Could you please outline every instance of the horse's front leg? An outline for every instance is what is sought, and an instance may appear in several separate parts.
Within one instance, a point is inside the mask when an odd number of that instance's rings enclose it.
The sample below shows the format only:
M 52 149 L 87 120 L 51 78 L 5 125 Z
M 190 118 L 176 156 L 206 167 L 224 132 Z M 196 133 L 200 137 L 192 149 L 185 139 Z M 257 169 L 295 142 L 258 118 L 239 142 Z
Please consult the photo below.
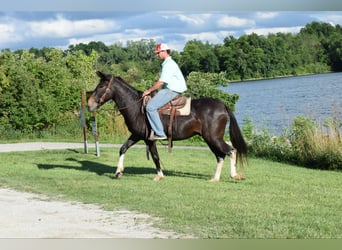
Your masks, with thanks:
M 219 182 L 220 180 L 221 173 L 224 162 L 225 157 L 218 157 L 217 155 L 217 164 L 215 173 L 214 177 L 209 181 L 214 182 Z
M 122 177 L 124 169 L 124 160 L 126 151 L 132 146 L 137 143 L 140 139 L 133 135 L 131 135 L 126 142 L 122 145 L 120 149 L 119 158 L 116 171 L 115 173 L 115 177 L 116 179 L 120 179 Z
M 160 162 L 159 155 L 157 149 L 156 142 L 154 141 L 145 140 L 145 142 L 148 147 L 155 165 L 156 166 L 157 174 L 155 178 L 154 177 L 154 181 L 158 181 L 163 179 L 164 177 L 164 175 L 160 166 Z

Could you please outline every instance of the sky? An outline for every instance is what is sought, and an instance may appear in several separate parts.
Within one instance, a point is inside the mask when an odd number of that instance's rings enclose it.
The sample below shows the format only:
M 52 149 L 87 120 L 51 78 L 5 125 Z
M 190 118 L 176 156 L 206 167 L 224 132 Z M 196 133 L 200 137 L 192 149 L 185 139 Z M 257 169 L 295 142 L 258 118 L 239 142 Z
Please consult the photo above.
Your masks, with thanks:
M 317 7 L 309 4 L 306 11 L 305 6 L 294 6 L 294 8 L 265 6 L 259 8 L 231 5 L 227 5 L 228 0 L 224 2 L 217 0 L 210 0 L 214 4 L 210 7 L 206 0 L 205 4 L 209 7 L 203 7 L 204 0 L 192 1 L 188 0 L 182 8 L 178 7 L 147 8 L 157 1 L 148 0 L 143 3 L 147 3 L 132 9 L 127 4 L 131 0 L 126 0 L 126 5 L 115 6 L 111 5 L 108 8 L 108 0 L 97 0 L 97 5 L 90 5 L 91 0 L 53 1 L 66 4 L 62 6 L 43 5 L 48 1 L 30 0 L 40 4 L 27 6 L 15 5 L 16 0 L 12 0 L 8 6 L 3 6 L 0 10 L 0 50 L 7 48 L 13 50 L 34 48 L 52 47 L 66 49 L 71 45 L 93 41 L 101 41 L 107 45 L 118 43 L 125 45 L 127 41 L 138 41 L 142 39 L 153 39 L 157 42 L 167 43 L 173 50 L 182 51 L 186 42 L 196 39 L 213 44 L 222 44 L 225 37 L 232 36 L 237 38 L 244 34 L 255 33 L 259 35 L 266 35 L 270 33 L 285 32 L 297 33 L 307 24 L 313 21 L 324 22 L 342 25 L 342 9 Z M 158 0 L 158 4 L 170 2 L 168 1 Z M 67 6 L 67 2 L 74 4 Z M 181 2 L 174 0 L 173 3 Z M 248 0 L 239 0 L 243 2 Z

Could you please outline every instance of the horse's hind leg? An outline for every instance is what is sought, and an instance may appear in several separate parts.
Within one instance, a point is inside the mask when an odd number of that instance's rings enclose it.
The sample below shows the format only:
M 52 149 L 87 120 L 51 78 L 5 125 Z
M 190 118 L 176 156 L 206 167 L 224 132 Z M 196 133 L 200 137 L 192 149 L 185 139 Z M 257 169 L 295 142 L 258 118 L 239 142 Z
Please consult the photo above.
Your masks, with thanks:
M 214 177 L 210 180 L 214 182 L 218 182 L 220 179 L 222 169 L 226 155 L 230 156 L 230 174 L 231 178 L 238 180 L 242 180 L 244 179 L 241 175 L 236 172 L 236 151 L 227 143 L 222 140 L 215 140 L 215 144 L 208 144 L 213 153 L 215 154 L 217 161 L 216 171 Z
M 157 173 L 156 178 L 155 176 L 154 181 L 158 181 L 163 179 L 164 177 L 164 175 L 160 166 L 160 162 L 159 155 L 157 149 L 156 142 L 154 141 L 150 141 L 148 140 L 144 142 L 147 144 L 147 145 L 151 154 L 153 160 L 156 167 Z
M 117 167 L 115 174 L 115 178 L 118 179 L 119 179 L 122 177 L 124 169 L 124 160 L 126 151 L 137 142 L 139 141 L 139 138 L 134 137 L 136 136 L 131 135 L 128 139 L 122 146 L 120 149 L 120 154 L 118 162 Z
M 241 174 L 237 173 L 236 168 L 236 151 L 234 150 L 232 151 L 231 152 L 231 153 L 229 157 L 230 157 L 230 174 L 231 178 L 235 179 L 236 180 L 243 180 L 245 179 Z

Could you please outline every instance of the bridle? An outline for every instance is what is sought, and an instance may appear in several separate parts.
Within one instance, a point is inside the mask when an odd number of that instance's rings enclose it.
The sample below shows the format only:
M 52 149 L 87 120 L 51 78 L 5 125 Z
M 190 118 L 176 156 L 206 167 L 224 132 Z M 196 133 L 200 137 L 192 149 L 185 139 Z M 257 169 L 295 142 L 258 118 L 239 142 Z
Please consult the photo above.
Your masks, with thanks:
M 110 93 L 114 78 L 114 76 L 112 76 L 103 95 L 101 97 L 99 101 L 99 104 L 103 104 L 105 100 L 107 94 Z M 134 104 L 139 102 L 145 97 L 143 97 L 139 98 L 136 102 L 135 100 L 132 104 Z M 121 108 L 118 107 L 119 110 L 121 110 L 129 108 L 131 105 L 130 106 L 126 106 Z
M 103 104 L 105 100 L 106 96 L 110 91 L 114 78 L 113 76 L 112 76 L 103 95 L 101 97 L 99 101 L 99 104 Z

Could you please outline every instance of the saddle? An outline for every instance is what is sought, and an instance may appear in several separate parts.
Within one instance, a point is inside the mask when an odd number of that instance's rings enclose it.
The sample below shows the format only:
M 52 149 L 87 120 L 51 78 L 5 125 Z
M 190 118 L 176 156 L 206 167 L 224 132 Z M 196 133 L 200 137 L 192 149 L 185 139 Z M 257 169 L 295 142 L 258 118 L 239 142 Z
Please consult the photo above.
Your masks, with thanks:
M 186 116 L 190 115 L 191 105 L 191 97 L 185 97 L 180 94 L 177 96 L 169 102 L 160 108 L 158 110 L 159 115 L 169 115 L 170 117 L 169 123 L 168 126 L 168 147 L 170 153 L 173 145 L 172 140 L 172 127 L 173 123 L 177 116 Z M 143 111 L 145 111 L 145 108 L 148 101 L 153 97 L 150 95 L 144 97 L 143 104 Z
M 190 113 L 191 102 L 191 98 L 189 97 L 185 97 L 181 95 L 179 95 L 176 97 L 168 103 L 158 109 L 159 114 L 161 115 L 180 116 L 188 116 Z

